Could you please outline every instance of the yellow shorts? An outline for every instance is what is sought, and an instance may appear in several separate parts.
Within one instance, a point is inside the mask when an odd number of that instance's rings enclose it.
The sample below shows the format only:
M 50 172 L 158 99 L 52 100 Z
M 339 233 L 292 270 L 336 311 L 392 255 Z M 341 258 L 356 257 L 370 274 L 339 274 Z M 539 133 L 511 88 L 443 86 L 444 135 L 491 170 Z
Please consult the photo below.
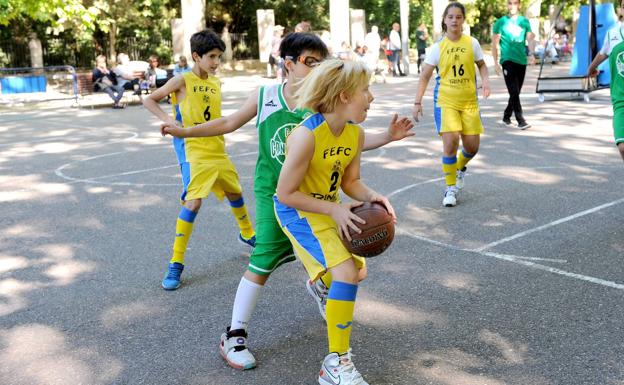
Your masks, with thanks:
M 274 196 L 276 217 L 284 232 L 292 243 L 295 254 L 302 262 L 311 280 L 316 280 L 328 270 L 352 258 L 359 270 L 366 265 L 364 258 L 351 254 L 345 247 L 339 237 L 337 226 L 331 217 L 325 215 L 306 212 L 297 210 L 284 205 Z
M 234 165 L 229 158 L 225 158 L 203 163 L 195 162 L 191 163 L 187 162 L 180 164 L 184 188 L 180 199 L 183 202 L 189 200 L 206 198 L 212 191 L 220 201 L 226 193 L 240 194 L 242 190 L 237 172 Z
M 462 110 L 458 110 L 448 107 L 436 107 L 434 111 L 434 116 L 437 130 L 439 134 L 446 132 L 459 132 L 464 135 L 478 135 L 483 133 L 484 131 L 480 115 L 480 111 L 478 106 Z

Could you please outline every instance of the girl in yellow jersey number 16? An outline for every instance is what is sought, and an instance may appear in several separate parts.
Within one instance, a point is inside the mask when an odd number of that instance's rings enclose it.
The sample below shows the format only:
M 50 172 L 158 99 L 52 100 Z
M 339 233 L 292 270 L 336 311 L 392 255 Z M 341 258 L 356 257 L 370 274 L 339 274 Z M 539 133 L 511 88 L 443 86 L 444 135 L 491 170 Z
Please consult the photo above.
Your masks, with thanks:
M 364 221 L 351 212 L 351 208 L 362 203 L 340 203 L 339 189 L 356 201 L 381 202 L 396 220 L 394 211 L 387 198 L 374 191 L 364 184 L 360 178 L 360 156 L 364 141 L 364 134 L 358 124 L 364 121 L 373 98 L 368 86 L 370 73 L 365 64 L 357 61 L 326 60 L 307 76 L 297 93 L 298 107 L 310 109 L 316 113 L 305 120 L 288 136 L 286 157 L 279 178 L 274 202 L 276 217 L 292 244 L 296 254 L 305 266 L 311 280 L 315 281 L 329 272 L 332 278 L 327 297 L 326 312 L 329 352 L 322 364 L 318 380 L 320 385 L 367 385 L 351 361 L 350 336 L 353 323 L 354 306 L 358 287 L 358 272 L 364 265 L 363 258 L 351 254 L 342 243 L 340 238 L 350 238 L 348 228 L 361 232 L 356 225 Z
M 475 156 L 479 148 L 480 136 L 483 130 L 477 97 L 475 63 L 478 68 L 482 82 L 483 97 L 487 98 L 490 93 L 488 72 L 480 45 L 476 39 L 462 33 L 462 28 L 465 18 L 465 7 L 457 2 L 451 2 L 446 8 L 443 14 L 442 28 L 446 35 L 433 45 L 425 60 L 413 108 L 413 117 L 417 123 L 422 114 L 422 99 L 434 69 L 437 65 L 438 73 L 434 95 L 434 118 L 437 131 L 442 138 L 443 146 L 442 166 L 446 182 L 443 205 L 451 208 L 457 204 L 458 191 L 463 188 L 467 163 Z M 458 153 L 460 136 L 463 146 L 462 150 Z

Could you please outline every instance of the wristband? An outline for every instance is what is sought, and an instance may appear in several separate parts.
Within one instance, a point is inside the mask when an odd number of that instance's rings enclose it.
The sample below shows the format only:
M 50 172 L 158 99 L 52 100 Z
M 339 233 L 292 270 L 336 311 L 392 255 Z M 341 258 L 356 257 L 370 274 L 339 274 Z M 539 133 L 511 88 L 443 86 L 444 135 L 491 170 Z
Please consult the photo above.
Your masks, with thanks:
M 412 104 L 417 105 L 421 105 L 421 102 L 415 102 Z

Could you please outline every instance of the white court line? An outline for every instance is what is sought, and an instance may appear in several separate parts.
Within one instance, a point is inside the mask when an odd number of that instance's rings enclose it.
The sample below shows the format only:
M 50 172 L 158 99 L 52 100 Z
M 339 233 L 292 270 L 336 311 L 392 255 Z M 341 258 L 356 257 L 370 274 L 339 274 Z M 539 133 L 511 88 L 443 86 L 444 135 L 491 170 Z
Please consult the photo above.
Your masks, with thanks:
M 445 179 L 445 177 L 440 177 L 421 182 L 415 183 L 404 187 L 394 191 L 386 195 L 387 199 L 388 198 L 410 189 L 414 187 L 426 184 L 437 182 Z
M 395 234 L 406 235 L 412 238 L 417 239 L 429 243 L 446 248 L 458 251 L 473 251 L 471 250 L 467 250 L 457 246 L 452 245 L 438 241 L 415 234 L 401 228 L 402 227 L 396 226 Z
M 396 233 L 408 236 L 415 239 L 453 250 L 460 251 L 491 257 L 559 275 L 621 290 L 624 290 L 624 285 L 615 282 L 571 272 L 539 264 L 531 261 L 541 261 L 561 263 L 566 263 L 567 261 L 559 259 L 552 259 L 518 256 L 482 251 L 487 248 L 502 243 L 501 241 L 506 241 L 517 238 L 531 233 L 537 231 L 592 213 L 619 203 L 624 202 L 624 198 L 601 205 L 550 223 L 515 235 L 487 245 L 477 249 L 466 249 L 417 235 L 397 227 Z M 388 197 L 398 194 L 419 185 L 431 183 L 444 178 L 436 178 L 404 187 L 387 194 Z
M 55 170 L 56 175 L 62 178 L 70 181 L 69 184 L 79 183 L 112 185 L 121 186 L 179 186 L 179 183 L 174 183 L 166 184 L 162 183 L 158 184 L 154 183 L 143 183 L 121 182 L 101 182 L 98 180 L 109 178 L 131 175 L 165 169 L 168 168 L 179 167 L 179 164 L 175 164 L 146 169 L 137 170 L 100 176 L 84 179 L 76 178 L 66 175 L 63 170 L 75 163 L 88 161 L 105 157 L 108 157 L 128 153 L 125 151 L 110 153 L 87 158 L 62 165 Z M 249 152 L 232 155 L 229 158 L 237 158 L 257 154 L 257 150 Z M 152 148 L 155 149 L 164 149 L 164 147 L 160 148 Z
M 514 256 L 487 252 L 479 253 L 480 254 L 515 263 L 557 274 L 593 283 L 617 289 L 624 290 L 624 285 L 594 277 L 573 273 L 528 261 L 523 258 L 520 259 Z
M 586 210 L 580 212 L 561 219 L 557 220 L 551 222 L 510 236 L 488 244 L 478 248 L 473 251 L 480 252 L 493 247 L 538 231 L 539 231 L 564 223 L 598 211 L 611 206 L 624 202 L 624 198 L 623 198 Z
M 473 249 L 465 249 L 455 246 L 420 236 L 398 228 L 396 234 L 401 234 L 442 247 L 448 248 L 453 250 L 466 252 L 483 256 L 486 256 L 518 264 L 532 268 L 571 278 L 577 279 L 592 283 L 617 289 L 624 290 L 624 284 L 620 284 L 615 282 L 580 274 L 570 272 L 560 269 L 547 266 L 532 262 L 532 260 L 550 261 L 552 262 L 565 263 L 565 260 L 555 259 L 536 258 L 503 254 L 488 252 L 480 252 Z

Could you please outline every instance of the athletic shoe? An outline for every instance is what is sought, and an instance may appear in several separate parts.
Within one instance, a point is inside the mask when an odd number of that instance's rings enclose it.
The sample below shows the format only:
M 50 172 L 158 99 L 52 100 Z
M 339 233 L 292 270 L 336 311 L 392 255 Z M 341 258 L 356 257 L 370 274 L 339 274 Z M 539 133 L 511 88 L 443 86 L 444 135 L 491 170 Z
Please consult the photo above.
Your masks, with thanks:
M 222 334 L 220 344 L 220 354 L 232 368 L 243 370 L 252 369 L 256 367 L 256 360 L 246 346 L 247 332 L 243 329 L 230 330 L 228 326 L 227 332 Z
M 443 206 L 448 207 L 452 207 L 456 206 L 457 202 L 457 196 L 458 190 L 456 186 L 447 186 L 447 187 L 444 194 L 443 202 Z
M 330 353 L 325 358 L 320 369 L 318 381 L 320 385 L 369 385 L 364 380 L 361 374 L 356 369 L 351 359 L 351 348 L 347 353 L 341 356 L 336 353 Z
M 315 283 L 310 280 L 306 280 L 306 288 L 308 292 L 316 302 L 318 306 L 319 311 L 323 319 L 326 320 L 326 304 L 328 292 L 328 288 L 324 285 L 319 278 Z
M 238 241 L 242 244 L 248 246 L 252 249 L 255 247 L 256 240 L 256 236 L 255 235 L 248 239 L 245 239 L 240 232 L 238 236 Z
M 176 290 L 180 285 L 180 280 L 181 274 L 184 268 L 184 265 L 176 262 L 169 264 L 168 269 L 167 275 L 165 277 L 162 282 L 162 287 L 166 290 Z
M 531 127 L 530 123 L 529 125 L 526 121 L 518 124 L 518 128 L 521 130 L 525 130 Z
M 511 126 L 512 124 L 511 119 L 509 118 L 503 118 L 502 121 L 503 124 L 507 126 Z
M 456 178 L 456 186 L 459 190 L 463 189 L 464 185 L 464 180 L 466 171 L 466 167 L 462 168 L 464 169 L 458 170 L 457 169 Z

